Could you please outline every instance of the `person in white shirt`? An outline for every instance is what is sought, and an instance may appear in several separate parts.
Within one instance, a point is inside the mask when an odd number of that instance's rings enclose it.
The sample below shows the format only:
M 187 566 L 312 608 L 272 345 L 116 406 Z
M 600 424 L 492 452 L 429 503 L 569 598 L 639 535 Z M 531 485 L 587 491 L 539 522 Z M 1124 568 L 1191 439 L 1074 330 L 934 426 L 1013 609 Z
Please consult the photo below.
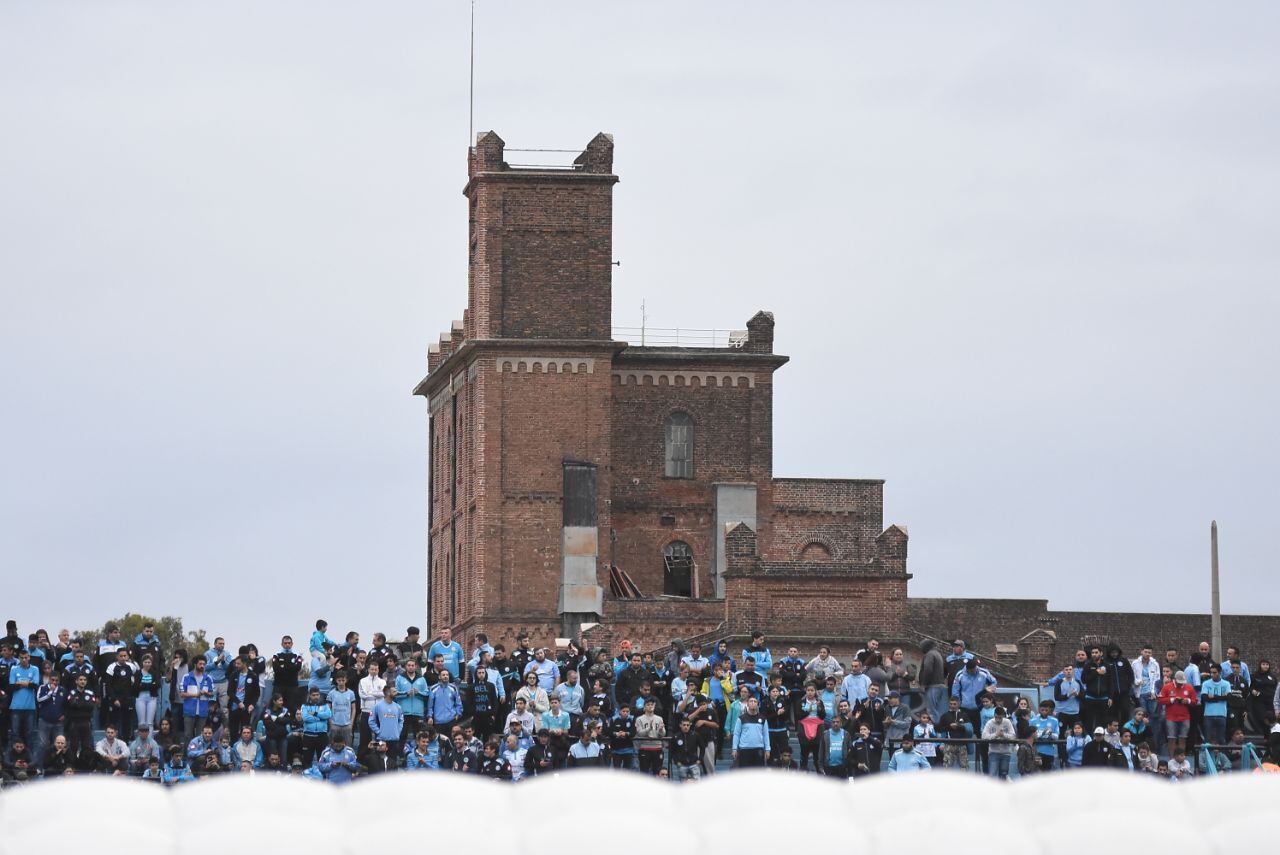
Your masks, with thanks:
M 1154 719 L 1158 712 L 1158 697 L 1161 680 L 1161 666 L 1153 655 L 1153 648 L 1148 644 L 1142 647 L 1141 655 L 1130 662 L 1134 675 L 1133 694 L 1138 703 L 1146 712 L 1149 719 Z
M 358 684 L 357 692 L 360 704 L 360 745 L 368 745 L 372 737 L 372 733 L 369 722 L 371 714 L 375 705 L 382 701 L 386 681 L 380 674 L 380 666 L 375 660 L 368 663 L 368 675 L 361 679 Z
M 521 780 L 526 776 L 525 763 L 527 749 L 520 747 L 518 740 L 515 736 L 508 735 L 505 740 L 504 748 L 500 756 L 509 764 L 511 772 L 511 778 L 513 782 Z
M 695 643 L 690 647 L 690 652 L 681 658 L 681 663 L 687 667 L 689 673 L 686 679 L 693 677 L 701 679 L 710 674 L 711 668 L 710 662 L 702 653 L 701 644 Z
M 114 726 L 108 725 L 105 730 L 105 737 L 96 743 L 95 750 L 104 766 L 112 775 L 124 775 L 127 771 L 129 756 L 129 748 L 123 741 L 116 738 L 117 731 Z

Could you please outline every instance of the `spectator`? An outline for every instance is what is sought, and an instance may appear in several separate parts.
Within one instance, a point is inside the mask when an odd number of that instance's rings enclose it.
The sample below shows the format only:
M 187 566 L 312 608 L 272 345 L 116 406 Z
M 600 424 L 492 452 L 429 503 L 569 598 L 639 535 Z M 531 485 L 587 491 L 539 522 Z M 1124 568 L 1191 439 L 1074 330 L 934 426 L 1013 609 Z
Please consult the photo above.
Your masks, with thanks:
M 237 768 L 243 768 L 243 764 L 247 764 L 250 769 L 262 768 L 265 763 L 264 753 L 261 744 L 254 738 L 252 729 L 247 723 L 241 727 L 238 740 L 231 745 L 232 758 Z
M 347 744 L 344 737 L 338 736 L 331 745 L 327 746 L 319 756 L 318 766 L 325 779 L 333 783 L 342 784 L 350 782 L 357 774 L 360 768 L 355 754 Z
M 965 660 L 964 666 L 955 677 L 952 686 L 952 695 L 959 700 L 961 709 L 969 718 L 970 723 L 977 727 L 979 720 L 980 697 L 996 688 L 997 682 L 988 670 L 980 666 L 976 657 Z
M 193 669 L 183 678 L 181 694 L 183 699 L 183 716 L 187 737 L 192 738 L 199 733 L 209 715 L 211 702 L 215 695 L 215 684 L 211 676 L 205 673 L 207 658 L 196 658 L 192 665 Z
M 688 668 L 688 675 L 687 679 L 700 681 L 711 675 L 711 663 L 708 658 L 703 655 L 702 645 L 696 642 L 690 645 L 689 652 L 681 658 L 681 662 Z
M 1015 749 L 1013 742 L 1017 735 L 1013 723 L 1008 719 L 1005 709 L 996 705 L 992 719 L 982 728 L 982 738 L 990 743 L 988 750 L 988 767 L 990 776 L 1006 781 L 1009 776 L 1011 758 Z
M 1131 662 L 1133 677 L 1133 693 L 1136 703 L 1144 709 L 1148 720 L 1154 719 L 1159 705 L 1157 699 L 1161 681 L 1161 667 L 1153 655 L 1153 646 L 1148 643 L 1142 646 L 1140 655 Z
M 829 678 L 843 679 L 844 671 L 839 661 L 831 655 L 830 648 L 825 645 L 819 648 L 818 655 L 809 660 L 806 666 L 806 674 L 810 680 L 823 684 Z
M 21 739 L 25 748 L 36 734 L 37 690 L 42 682 L 39 668 L 31 664 L 31 652 L 25 648 L 19 653 L 17 664 L 10 667 L 8 675 L 8 714 L 10 718 L 10 739 Z
M 22 783 L 35 776 L 36 766 L 25 737 L 16 736 L 11 739 L 9 746 L 0 757 L 0 779 L 9 783 Z
M 1197 691 L 1189 685 L 1185 671 L 1177 671 L 1174 676 L 1174 681 L 1163 686 L 1158 697 L 1158 702 L 1165 711 L 1167 744 L 1171 753 L 1176 755 L 1179 750 L 1185 752 L 1192 715 L 1191 711 L 1198 701 Z
M 735 722 L 733 730 L 732 751 L 735 765 L 742 768 L 765 766 L 769 759 L 769 746 L 766 721 L 759 711 L 759 704 L 756 697 L 750 695 L 745 702 L 745 711 L 741 713 Z
M 1116 766 L 1117 758 L 1117 751 L 1105 737 L 1106 731 L 1104 727 L 1099 726 L 1094 729 L 1092 737 L 1084 746 L 1082 753 L 1082 766 L 1096 768 L 1112 768 Z
M 307 699 L 298 714 L 302 728 L 301 735 L 301 749 L 304 768 L 311 766 L 314 761 L 324 750 L 328 743 L 328 730 L 333 711 L 321 696 L 318 689 L 310 689 Z
M 158 742 L 151 735 L 151 725 L 144 721 L 139 723 L 136 738 L 128 745 L 129 757 L 129 773 L 138 777 L 144 773 L 153 759 L 159 765 L 162 755 L 162 751 Z
M 1228 707 L 1227 703 L 1231 690 L 1230 684 L 1221 677 L 1221 665 L 1214 663 L 1209 668 L 1210 678 L 1201 683 L 1201 699 L 1203 706 L 1202 734 L 1206 743 L 1217 746 L 1225 744 L 1228 715 Z
M 452 639 L 452 634 L 450 628 L 445 628 L 438 639 L 431 644 L 427 652 L 428 659 L 435 661 L 436 656 L 443 656 L 444 667 L 448 670 L 454 683 L 460 679 L 460 667 L 464 660 L 464 652 L 462 646 Z
M 452 672 L 446 669 L 440 672 L 439 681 L 430 689 L 426 706 L 427 723 L 438 729 L 445 729 L 463 716 L 463 705 L 460 693 L 451 678 Z
M 773 667 L 773 659 L 771 653 L 765 643 L 764 633 L 755 630 L 751 635 L 751 644 L 743 649 L 741 657 L 744 664 L 749 657 L 753 660 L 757 671 L 763 674 L 768 673 Z
M 381 744 L 391 759 L 391 768 L 395 768 L 396 760 L 401 754 L 401 740 L 404 729 L 404 713 L 402 708 L 396 701 L 396 687 L 389 685 L 384 687 L 384 698 L 374 706 L 370 719 L 371 731 L 377 742 Z
M 584 727 L 577 741 L 571 746 L 568 764 L 571 768 L 578 768 L 597 767 L 602 765 L 602 748 L 596 740 L 598 730 L 594 727 Z
M 69 750 L 67 738 L 59 734 L 42 756 L 40 763 L 42 775 L 47 778 L 57 776 L 75 774 L 75 754 Z
M 635 734 L 637 741 L 639 767 L 640 771 L 655 776 L 662 767 L 664 748 L 663 740 L 667 737 L 664 719 L 656 712 L 656 699 L 650 698 L 645 703 L 642 714 L 636 719 Z
M 928 771 L 931 767 L 929 760 L 915 749 L 915 741 L 912 736 L 908 735 L 902 739 L 900 748 L 894 752 L 888 767 L 890 772 Z
M 40 686 L 36 693 L 37 711 L 37 726 L 36 737 L 32 749 L 36 758 L 42 758 L 57 736 L 65 734 L 67 715 L 67 693 L 61 682 L 61 675 L 55 670 L 49 673 L 44 684 Z
M 819 739 L 818 764 L 820 770 L 823 774 L 841 779 L 849 778 L 851 738 L 844 728 L 844 717 L 836 715 L 831 721 L 830 727 L 822 733 Z
M 849 747 L 850 757 L 849 761 L 852 774 L 855 778 L 879 772 L 883 745 L 879 739 L 874 735 L 870 727 L 865 722 L 858 725 L 858 735 Z
M 1054 767 L 1054 761 L 1059 755 L 1057 743 L 1062 732 L 1061 720 L 1055 714 L 1055 703 L 1046 699 L 1039 704 L 1039 714 L 1028 721 L 1035 732 L 1035 749 L 1040 771 L 1051 771 Z
M 130 752 L 127 744 L 117 738 L 117 728 L 112 725 L 106 725 L 104 738 L 96 743 L 95 750 L 98 755 L 103 770 L 114 775 L 125 775 L 129 769 Z
M 936 740 L 938 736 L 930 711 L 926 709 L 921 711 L 918 721 L 912 729 L 912 737 L 916 744 L 916 751 L 933 767 L 940 765 L 941 758 L 938 753 Z
M 635 726 L 636 718 L 632 716 L 629 704 L 623 703 L 619 706 L 617 714 L 609 724 L 610 737 L 609 742 L 609 752 L 613 768 L 631 769 L 633 765 L 633 760 L 636 752 L 635 743 L 636 730 Z
M 218 708 L 227 709 L 229 698 L 227 672 L 231 664 L 231 657 L 225 647 L 225 639 L 221 637 L 216 637 L 213 646 L 206 652 L 204 658 L 206 663 L 205 672 L 213 682 Z
M 868 695 L 868 690 L 872 683 L 871 679 L 863 672 L 863 663 L 859 660 L 855 659 L 850 662 L 850 668 L 840 685 L 839 699 L 848 701 L 851 706 L 865 699 Z
M 78 756 L 87 748 L 93 748 L 92 718 L 99 704 L 97 696 L 88 686 L 88 676 L 82 672 L 75 675 L 75 686 L 69 694 L 66 702 L 67 714 L 67 730 L 69 749 L 73 756 Z
M 528 679 L 530 675 L 534 675 L 536 686 L 546 693 L 553 691 L 558 681 L 559 670 L 555 663 L 548 659 L 546 648 L 540 647 L 535 652 L 534 659 L 525 666 L 524 674 L 525 684 L 528 685 Z

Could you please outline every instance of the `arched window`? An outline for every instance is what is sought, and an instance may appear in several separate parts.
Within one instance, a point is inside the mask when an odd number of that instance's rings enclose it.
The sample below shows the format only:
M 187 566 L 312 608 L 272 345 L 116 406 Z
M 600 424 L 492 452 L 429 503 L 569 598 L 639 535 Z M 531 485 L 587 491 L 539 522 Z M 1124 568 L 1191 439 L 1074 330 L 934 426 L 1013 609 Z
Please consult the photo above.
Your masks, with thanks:
M 694 568 L 692 551 L 688 544 L 682 541 L 673 541 L 664 548 L 664 594 L 669 596 L 692 597 L 692 583 Z
M 692 478 L 694 474 L 694 423 L 691 416 L 683 412 L 674 412 L 665 421 L 665 476 L 675 478 Z
M 812 541 L 803 547 L 800 558 L 805 561 L 821 561 L 830 560 L 832 557 L 831 551 L 827 545 L 819 541 Z

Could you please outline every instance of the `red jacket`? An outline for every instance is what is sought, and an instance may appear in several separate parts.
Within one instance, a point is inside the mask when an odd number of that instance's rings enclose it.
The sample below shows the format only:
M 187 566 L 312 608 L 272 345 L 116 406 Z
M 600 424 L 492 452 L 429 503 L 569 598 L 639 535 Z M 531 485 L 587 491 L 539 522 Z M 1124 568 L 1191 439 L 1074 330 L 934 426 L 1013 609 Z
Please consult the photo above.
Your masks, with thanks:
M 1180 685 L 1175 682 L 1169 682 L 1163 686 L 1158 697 L 1159 703 L 1165 707 L 1165 716 L 1167 721 L 1189 721 L 1191 717 L 1190 707 L 1197 703 L 1197 693 L 1193 687 L 1185 683 Z M 1186 699 L 1186 703 L 1174 703 L 1175 698 Z

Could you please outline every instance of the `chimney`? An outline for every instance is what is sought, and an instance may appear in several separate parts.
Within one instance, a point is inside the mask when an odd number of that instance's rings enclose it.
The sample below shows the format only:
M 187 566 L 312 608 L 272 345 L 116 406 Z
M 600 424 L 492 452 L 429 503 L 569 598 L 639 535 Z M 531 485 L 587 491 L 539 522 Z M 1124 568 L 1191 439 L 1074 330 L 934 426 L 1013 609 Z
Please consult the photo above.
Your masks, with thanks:
M 761 310 L 747 322 L 748 338 L 744 349 L 749 352 L 762 353 L 773 353 L 774 325 L 773 313 Z

